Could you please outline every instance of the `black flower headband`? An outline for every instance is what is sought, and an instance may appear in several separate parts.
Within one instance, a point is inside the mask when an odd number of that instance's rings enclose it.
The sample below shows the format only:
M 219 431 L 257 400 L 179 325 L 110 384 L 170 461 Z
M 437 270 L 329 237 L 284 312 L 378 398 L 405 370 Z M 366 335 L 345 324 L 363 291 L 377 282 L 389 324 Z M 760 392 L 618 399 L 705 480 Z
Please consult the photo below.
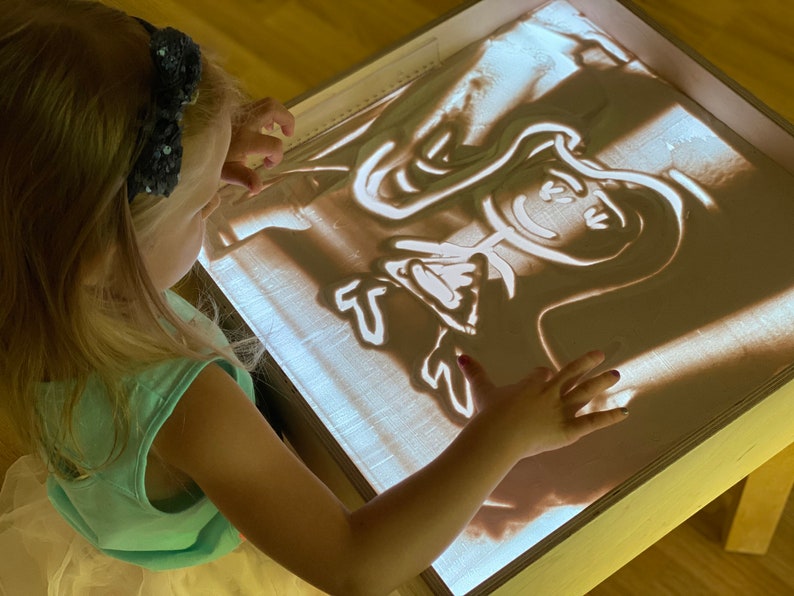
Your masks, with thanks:
M 153 114 L 139 132 L 139 144 L 142 148 L 127 178 L 128 199 L 130 203 L 136 195 L 142 193 L 168 197 L 178 183 L 183 151 L 181 139 L 182 129 L 181 122 L 185 106 L 194 101 L 201 76 L 201 56 L 199 47 L 189 36 L 172 28 L 158 29 L 142 19 L 137 19 L 150 34 L 150 53 L 155 69 L 155 79 L 152 91 Z

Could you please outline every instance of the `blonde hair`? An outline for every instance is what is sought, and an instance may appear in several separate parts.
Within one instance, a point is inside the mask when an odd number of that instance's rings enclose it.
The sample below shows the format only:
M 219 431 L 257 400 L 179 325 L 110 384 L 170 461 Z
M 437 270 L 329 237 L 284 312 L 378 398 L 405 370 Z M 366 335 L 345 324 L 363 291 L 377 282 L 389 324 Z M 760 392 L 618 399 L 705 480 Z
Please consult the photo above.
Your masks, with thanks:
M 152 64 L 149 53 L 149 34 L 138 22 L 121 12 L 87 0 L 28 0 L 4 4 L 0 20 L 0 164 L 0 396 L 15 421 L 28 448 L 43 454 L 54 472 L 69 477 L 85 476 L 102 466 L 86 466 L 73 430 L 75 409 L 89 381 L 103 383 L 114 415 L 114 456 L 124 448 L 131 418 L 123 379 L 150 365 L 180 357 L 207 359 L 217 355 L 234 359 L 230 352 L 216 346 L 203 330 L 180 319 L 152 284 L 140 255 L 138 237 L 154 234 L 164 211 L 177 207 L 171 199 L 135 199 L 132 209 L 126 197 L 126 178 L 135 159 L 142 121 L 151 109 Z M 203 58 L 203 74 L 196 103 L 185 110 L 183 139 L 186 147 L 220 115 L 240 101 L 236 86 L 220 68 Z M 41 399 L 47 399 L 45 381 L 67 383 L 69 390 L 58 429 L 49 428 L 40 415 Z

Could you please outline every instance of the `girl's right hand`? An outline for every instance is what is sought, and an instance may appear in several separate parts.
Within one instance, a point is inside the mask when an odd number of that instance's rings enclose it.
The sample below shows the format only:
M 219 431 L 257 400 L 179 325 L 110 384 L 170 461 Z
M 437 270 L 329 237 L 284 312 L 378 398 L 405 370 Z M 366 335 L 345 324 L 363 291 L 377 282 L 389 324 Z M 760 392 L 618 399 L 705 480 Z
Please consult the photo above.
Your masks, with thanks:
M 512 385 L 496 387 L 482 366 L 471 357 L 464 355 L 459 357 L 458 364 L 470 384 L 479 412 L 476 417 L 495 425 L 503 434 L 505 447 L 511 450 L 516 460 L 569 445 L 586 435 L 624 420 L 629 410 L 621 408 L 578 414 L 589 403 L 618 382 L 620 375 L 616 370 L 607 371 L 591 378 L 590 373 L 604 361 L 604 353 L 594 350 L 567 364 L 556 374 L 547 368 L 536 368 L 526 378 Z

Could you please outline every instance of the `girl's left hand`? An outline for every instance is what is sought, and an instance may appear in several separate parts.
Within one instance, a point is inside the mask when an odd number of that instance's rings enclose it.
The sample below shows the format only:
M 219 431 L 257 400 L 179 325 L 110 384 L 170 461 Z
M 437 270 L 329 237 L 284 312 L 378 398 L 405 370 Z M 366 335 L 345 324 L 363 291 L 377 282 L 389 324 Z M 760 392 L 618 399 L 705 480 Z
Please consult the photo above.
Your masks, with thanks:
M 294 117 L 282 104 L 271 98 L 265 98 L 241 108 L 242 116 L 233 124 L 231 141 L 226 161 L 222 167 L 221 179 L 226 182 L 247 188 L 252 195 L 261 191 L 264 185 L 258 174 L 245 163 L 249 156 L 261 156 L 265 167 L 270 168 L 280 163 L 283 157 L 283 145 L 281 139 L 264 132 L 273 131 L 277 125 L 283 134 L 288 137 L 294 133 Z

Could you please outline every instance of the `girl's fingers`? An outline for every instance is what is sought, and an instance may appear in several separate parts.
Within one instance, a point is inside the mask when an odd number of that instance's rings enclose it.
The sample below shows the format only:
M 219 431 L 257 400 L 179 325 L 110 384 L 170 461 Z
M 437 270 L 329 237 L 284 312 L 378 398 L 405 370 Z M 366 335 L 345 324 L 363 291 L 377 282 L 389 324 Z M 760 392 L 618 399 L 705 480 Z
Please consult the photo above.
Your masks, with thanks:
M 582 437 L 597 430 L 602 429 L 620 422 L 626 419 L 629 413 L 626 408 L 616 408 L 610 410 L 600 411 L 576 417 L 569 423 L 569 427 L 577 437 Z
M 584 406 L 597 396 L 613 386 L 619 381 L 620 377 L 619 373 L 614 370 L 610 370 L 598 375 L 582 383 L 577 385 L 571 390 L 561 396 L 564 402 L 572 406 L 577 410 Z
M 221 175 L 221 179 L 225 182 L 248 189 L 250 193 L 257 194 L 262 188 L 263 184 L 258 174 L 253 170 L 241 162 L 226 162 L 223 166 Z
M 272 131 L 277 125 L 285 136 L 291 136 L 294 134 L 295 122 L 294 117 L 282 104 L 271 98 L 265 98 L 246 106 L 243 127 L 257 132 L 263 129 Z
M 574 360 L 562 368 L 553 380 L 553 384 L 558 391 L 560 395 L 564 395 L 576 386 L 582 378 L 603 362 L 605 358 L 604 352 L 598 351 L 592 351 Z
M 283 158 L 283 144 L 281 140 L 275 137 L 248 130 L 240 130 L 232 142 L 227 159 L 234 161 L 238 161 L 250 156 L 261 156 L 265 158 L 265 167 L 271 167 L 280 163 Z
M 479 362 L 467 355 L 463 354 L 458 357 L 457 361 L 460 368 L 475 394 L 492 390 L 494 386 L 488 375 Z
M 262 187 L 262 182 L 258 174 L 246 165 L 245 161 L 248 156 L 259 156 L 263 158 L 263 165 L 267 168 L 273 167 L 281 162 L 283 158 L 283 146 L 280 139 L 267 135 L 263 135 L 242 129 L 237 135 L 233 142 L 222 170 L 222 180 L 240 186 L 246 187 L 252 193 L 258 193 Z

